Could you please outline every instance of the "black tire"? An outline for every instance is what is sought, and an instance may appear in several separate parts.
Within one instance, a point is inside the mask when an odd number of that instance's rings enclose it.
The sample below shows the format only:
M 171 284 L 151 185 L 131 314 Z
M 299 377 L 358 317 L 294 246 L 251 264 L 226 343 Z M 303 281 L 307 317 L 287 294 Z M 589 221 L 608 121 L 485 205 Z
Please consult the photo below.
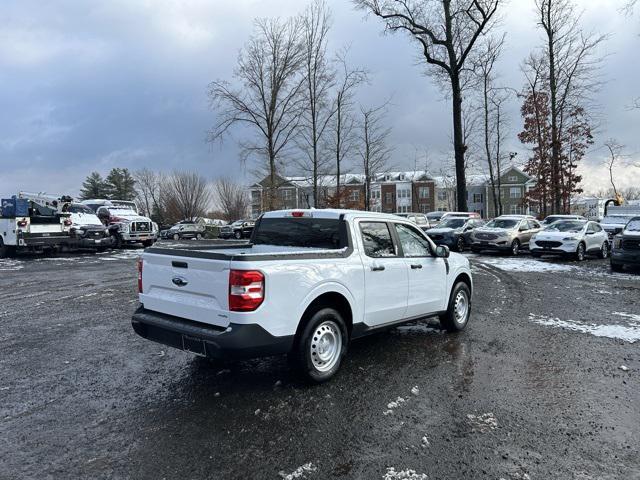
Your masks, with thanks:
M 124 241 L 121 235 L 120 234 L 116 234 L 115 237 L 115 241 L 113 245 L 114 248 L 117 249 L 122 249 L 124 245 Z
M 598 258 L 605 259 L 609 257 L 609 245 L 608 241 L 604 241 L 602 245 L 600 250 L 598 254 Z
M 196 239 L 199 240 L 201 240 L 203 238 L 201 233 L 197 233 L 196 235 Z
M 154 244 L 154 241 L 152 240 L 142 241 L 143 247 L 147 248 L 150 247 Z
M 242 233 L 239 231 L 238 231 L 234 233 L 234 238 L 238 239 L 242 239 Z
M 102 253 L 106 251 L 106 247 L 97 247 L 95 252 Z
M 520 252 L 521 246 L 520 242 L 518 239 L 514 239 L 512 243 L 510 252 L 512 256 L 518 256 Z
M 456 244 L 456 248 L 457 252 L 463 252 L 465 247 L 465 242 L 463 237 L 461 236 L 459 236 L 457 241 Z
M 615 263 L 611 263 L 611 270 L 614 272 L 623 272 L 624 270 L 624 265 L 622 264 Z
M 5 258 L 7 258 L 9 255 L 9 251 L 8 247 L 4 244 L 2 237 L 0 237 L 0 259 Z
M 575 259 L 580 262 L 585 260 L 586 254 L 586 248 L 584 243 L 580 242 L 575 253 Z
M 449 332 L 455 332 L 462 331 L 467 326 L 471 310 L 471 293 L 469 288 L 465 282 L 458 282 L 452 290 L 446 313 L 440 316 L 441 327 Z M 463 317 L 460 317 L 460 312 L 456 310 L 459 296 L 462 296 L 466 302 L 466 312 Z
M 180 240 L 180 236 L 177 232 L 176 234 L 174 234 L 172 238 L 177 241 L 178 240 Z
M 341 314 L 337 310 L 327 307 L 320 307 L 315 312 L 308 316 L 303 328 L 297 337 L 292 351 L 289 356 L 289 361 L 306 380 L 315 383 L 321 383 L 327 381 L 336 374 L 347 351 L 348 341 L 348 334 L 346 326 Z M 321 361 L 315 352 L 319 352 L 319 342 L 327 335 L 333 335 L 337 337 L 338 332 L 340 337 L 339 346 L 335 345 L 335 355 L 331 358 L 330 367 L 325 370 L 318 366 Z M 328 332 L 322 328 L 332 328 Z
M 472 246 L 471 249 L 472 253 L 480 253 L 481 251 L 481 249 L 477 248 Z

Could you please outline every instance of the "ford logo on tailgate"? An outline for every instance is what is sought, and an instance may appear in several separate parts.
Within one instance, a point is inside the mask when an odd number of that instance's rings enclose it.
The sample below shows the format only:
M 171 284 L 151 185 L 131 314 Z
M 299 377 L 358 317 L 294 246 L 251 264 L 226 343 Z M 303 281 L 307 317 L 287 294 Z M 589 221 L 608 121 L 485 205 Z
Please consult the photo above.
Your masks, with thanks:
M 185 278 L 177 276 L 172 279 L 172 283 L 179 287 L 187 286 L 188 282 Z

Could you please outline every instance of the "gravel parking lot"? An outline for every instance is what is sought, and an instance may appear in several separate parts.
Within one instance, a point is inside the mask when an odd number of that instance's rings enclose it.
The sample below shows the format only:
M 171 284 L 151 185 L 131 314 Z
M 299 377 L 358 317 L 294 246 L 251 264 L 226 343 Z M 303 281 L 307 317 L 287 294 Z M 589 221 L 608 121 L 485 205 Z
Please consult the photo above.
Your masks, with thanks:
M 241 479 L 309 478 L 392 479 L 396 478 L 581 479 L 640 478 L 638 443 L 640 436 L 640 272 L 610 273 L 607 261 L 593 259 L 585 262 L 469 254 L 475 276 L 474 312 L 468 329 L 457 336 L 440 333 L 435 322 L 419 322 L 355 342 L 338 376 L 329 383 L 311 387 L 296 380 L 282 357 L 248 361 L 223 366 L 141 339 L 131 330 L 130 317 L 137 305 L 135 263 L 140 250 L 132 249 L 96 254 L 67 254 L 56 257 L 21 257 L 0 262 L 0 479 L 128 478 Z

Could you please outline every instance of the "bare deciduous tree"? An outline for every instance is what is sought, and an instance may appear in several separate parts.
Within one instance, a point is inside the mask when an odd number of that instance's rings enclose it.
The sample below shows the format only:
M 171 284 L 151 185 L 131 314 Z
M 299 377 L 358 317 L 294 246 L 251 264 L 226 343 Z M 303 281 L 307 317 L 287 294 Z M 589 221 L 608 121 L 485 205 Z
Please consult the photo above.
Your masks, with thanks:
M 506 118 L 503 106 L 510 96 L 508 90 L 497 85 L 496 65 L 501 54 L 505 36 L 497 37 L 489 37 L 483 42 L 480 50 L 475 60 L 473 69 L 475 74 L 479 79 L 482 126 L 482 147 L 486 164 L 488 168 L 494 212 L 496 216 L 502 215 L 502 200 L 500 195 L 501 177 L 504 155 L 503 145 L 505 140 Z
M 464 143 L 462 96 L 466 63 L 480 36 L 486 33 L 491 27 L 501 0 L 353 0 L 359 8 L 373 13 L 384 21 L 387 30 L 394 32 L 401 31 L 408 33 L 418 42 L 426 62 L 447 78 L 452 102 L 453 136 L 456 170 L 458 207 L 463 210 L 467 209 L 465 166 L 465 153 L 466 147 Z
M 212 106 L 217 110 L 218 120 L 209 134 L 209 141 L 220 140 L 232 126 L 239 124 L 251 126 L 258 139 L 243 144 L 245 155 L 254 155 L 263 160 L 263 166 L 270 180 L 267 202 L 270 209 L 274 208 L 277 192 L 277 173 L 287 149 L 298 130 L 301 108 L 301 90 L 304 86 L 301 71 L 303 56 L 300 39 L 301 29 L 299 17 L 285 22 L 275 19 L 265 19 L 257 20 L 254 34 L 239 55 L 234 76 L 239 85 L 234 88 L 224 81 L 213 81 L 209 87 L 209 96 Z
M 229 222 L 244 218 L 247 214 L 249 206 L 249 200 L 246 192 L 243 186 L 236 183 L 228 178 L 221 178 L 216 181 L 214 189 L 215 193 L 217 209 L 221 212 L 225 220 Z
M 136 185 L 137 197 L 145 212 L 148 216 L 155 215 L 161 223 L 165 220 L 162 218 L 161 197 L 162 187 L 165 182 L 164 176 L 161 172 L 153 171 L 145 167 L 134 172 L 133 175 L 136 181 Z
M 358 86 L 368 81 L 368 73 L 365 69 L 349 68 L 346 57 L 347 51 L 343 50 L 337 54 L 337 61 L 340 66 L 339 78 L 335 92 L 334 105 L 335 113 L 333 118 L 331 146 L 335 163 L 336 183 L 336 196 L 340 199 L 341 176 L 344 172 L 344 161 L 353 150 L 355 145 L 354 125 L 355 121 L 352 110 L 355 91 Z
M 206 179 L 195 172 L 185 172 L 175 171 L 169 178 L 167 184 L 168 189 L 167 193 L 169 197 L 166 202 L 176 209 L 182 219 L 190 219 L 204 215 L 210 207 L 212 194 L 210 186 Z
M 388 138 L 392 130 L 384 125 L 385 117 L 387 110 L 387 104 L 370 108 L 360 107 L 360 121 L 358 127 L 358 135 L 357 154 L 361 162 L 365 180 L 364 185 L 364 204 L 365 210 L 370 210 L 371 184 L 377 174 L 386 169 L 391 152 L 388 142 Z
M 609 155 L 606 161 L 606 166 L 608 170 L 610 182 L 612 187 L 613 191 L 614 198 L 618 198 L 619 194 L 618 190 L 614 181 L 614 170 L 615 166 L 619 163 L 623 155 L 624 146 L 620 144 L 617 140 L 612 138 L 605 141 L 604 145 L 607 150 Z
M 586 34 L 580 26 L 581 15 L 575 11 L 575 6 L 572 0 L 535 0 L 538 24 L 545 33 L 544 63 L 547 68 L 545 79 L 550 97 L 551 115 L 551 188 L 553 203 L 553 213 L 560 213 L 562 209 L 562 164 L 564 128 L 572 112 L 579 106 L 584 108 L 589 101 L 590 96 L 599 86 L 598 69 L 601 59 L 598 55 L 597 47 L 608 37 L 604 35 Z
M 298 144 L 303 154 L 302 160 L 297 164 L 311 180 L 313 203 L 316 207 L 320 207 L 319 188 L 319 179 L 329 172 L 331 162 L 325 149 L 326 144 L 323 140 L 335 112 L 335 108 L 331 101 L 330 95 L 335 81 L 335 71 L 327 55 L 327 45 L 328 35 L 331 25 L 330 13 L 324 0 L 313 0 L 301 17 L 304 87 L 302 91 L 302 110 L 298 140 Z

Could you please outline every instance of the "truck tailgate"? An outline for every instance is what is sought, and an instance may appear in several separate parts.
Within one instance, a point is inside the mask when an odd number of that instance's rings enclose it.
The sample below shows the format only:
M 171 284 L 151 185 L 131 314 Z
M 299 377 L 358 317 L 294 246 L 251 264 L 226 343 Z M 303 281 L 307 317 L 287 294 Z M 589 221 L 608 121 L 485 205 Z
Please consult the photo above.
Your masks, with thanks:
M 184 258 L 168 255 L 146 253 L 142 255 L 143 265 L 143 291 L 139 299 L 146 309 L 195 321 L 222 327 L 228 326 L 228 300 L 229 260 L 196 258 Z

